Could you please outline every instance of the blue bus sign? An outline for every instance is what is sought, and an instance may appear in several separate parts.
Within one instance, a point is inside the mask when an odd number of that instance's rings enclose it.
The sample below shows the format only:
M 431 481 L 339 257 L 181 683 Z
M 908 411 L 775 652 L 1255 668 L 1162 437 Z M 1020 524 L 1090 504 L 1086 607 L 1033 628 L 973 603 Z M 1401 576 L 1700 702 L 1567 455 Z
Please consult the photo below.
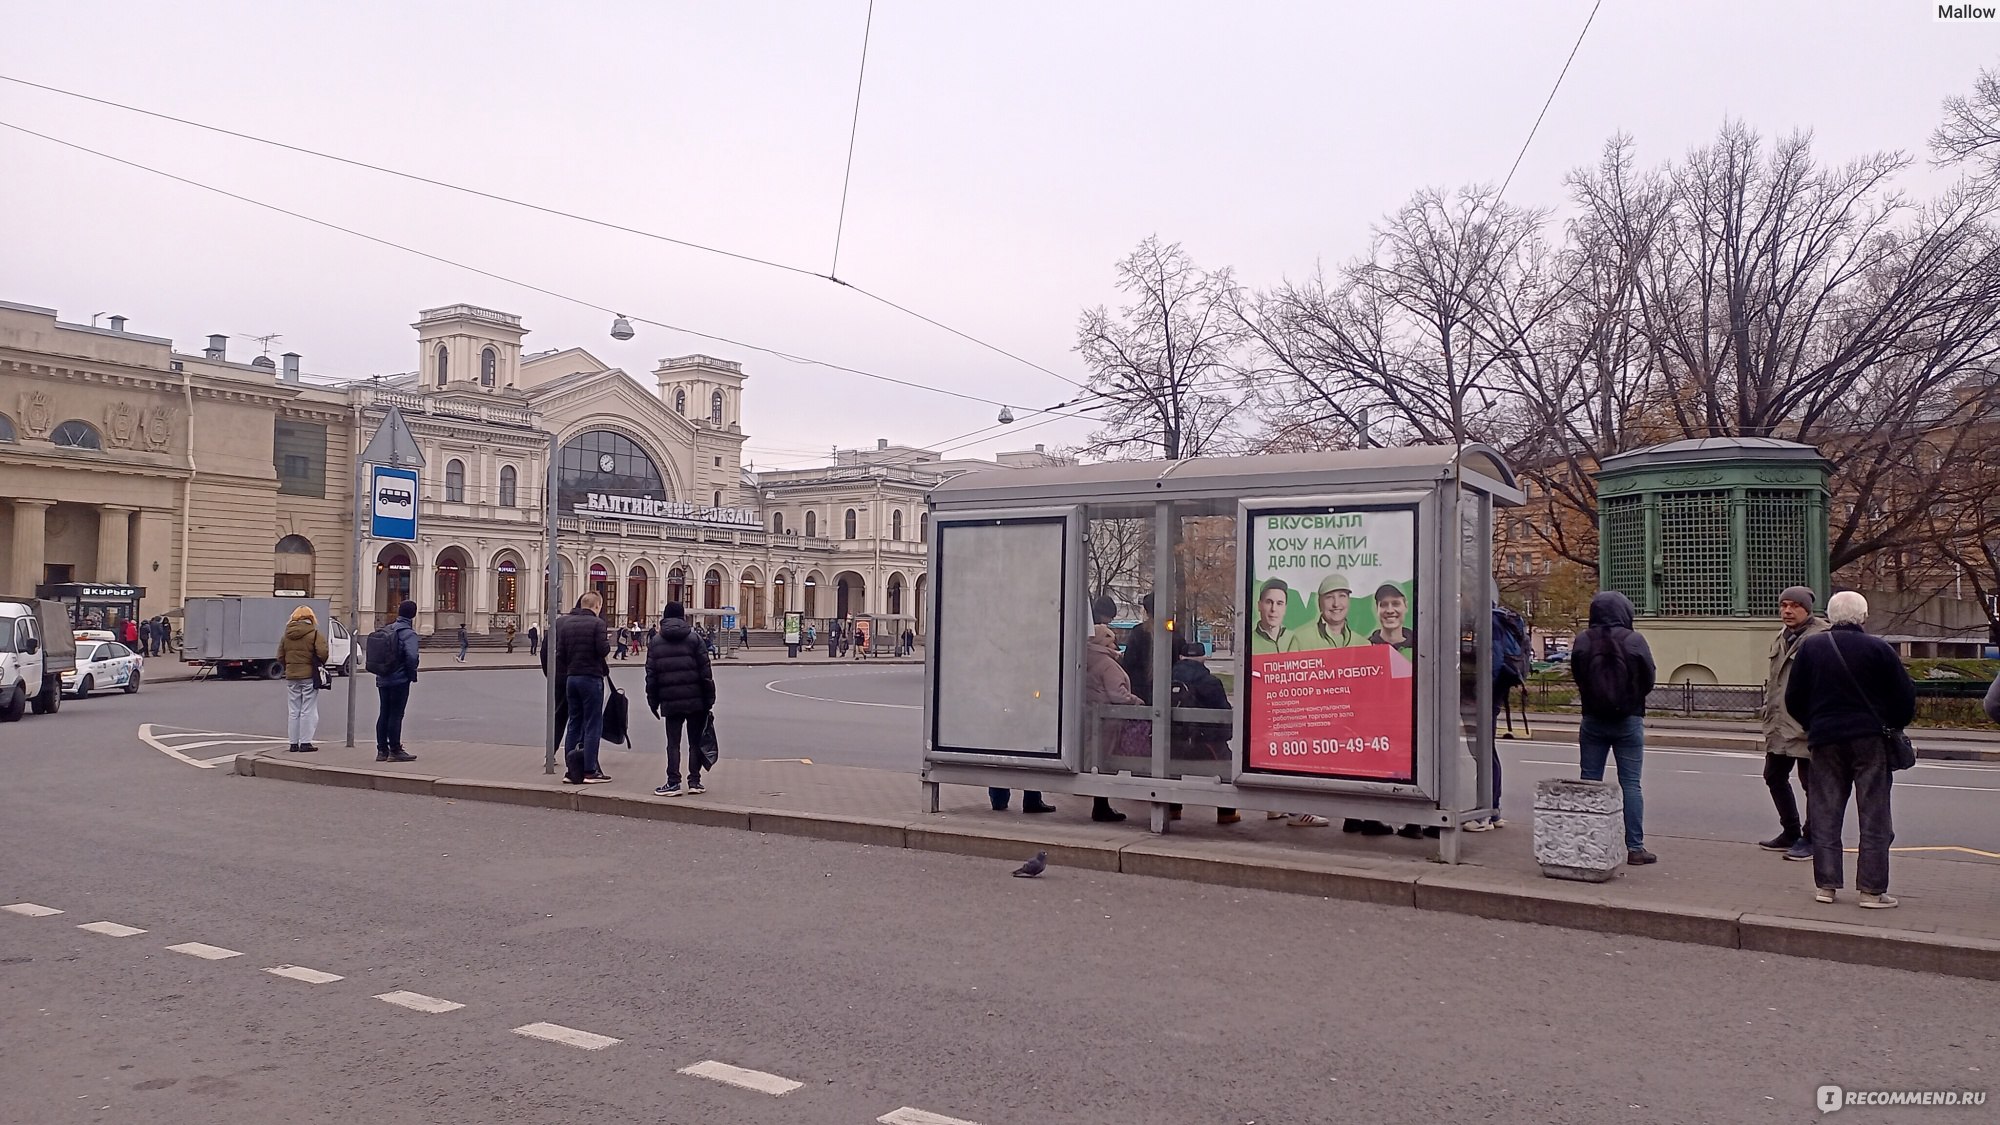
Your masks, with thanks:
M 370 491 L 371 535 L 382 539 L 414 540 L 417 534 L 417 498 L 419 487 L 419 476 L 416 470 L 375 465 L 370 467 L 372 472 Z

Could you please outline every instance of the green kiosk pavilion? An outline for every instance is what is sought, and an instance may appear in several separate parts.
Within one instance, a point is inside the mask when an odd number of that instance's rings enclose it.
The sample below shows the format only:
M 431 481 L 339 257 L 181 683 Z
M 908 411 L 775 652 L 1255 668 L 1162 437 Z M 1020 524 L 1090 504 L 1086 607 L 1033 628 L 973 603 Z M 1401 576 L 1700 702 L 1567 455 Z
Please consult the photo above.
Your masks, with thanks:
M 1780 591 L 1801 584 L 1817 592 L 1822 609 L 1830 587 L 1828 533 L 1829 464 L 1813 446 L 1773 438 L 1725 437 L 1675 441 L 1604 458 L 1598 471 L 1600 587 L 1625 593 L 1637 610 L 1637 627 L 1653 647 L 1660 683 L 1757 684 L 1764 680 Z

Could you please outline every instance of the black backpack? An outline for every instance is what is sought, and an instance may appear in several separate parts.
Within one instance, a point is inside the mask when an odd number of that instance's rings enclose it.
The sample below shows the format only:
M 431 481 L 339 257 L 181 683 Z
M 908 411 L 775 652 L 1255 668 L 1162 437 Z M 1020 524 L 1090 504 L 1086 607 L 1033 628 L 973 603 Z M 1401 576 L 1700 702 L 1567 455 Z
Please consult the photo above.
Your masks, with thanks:
M 402 664 L 401 648 L 389 627 L 385 626 L 371 633 L 366 639 L 365 668 L 371 675 L 382 676 L 396 671 Z
M 1624 646 L 1618 641 L 1612 628 L 1602 628 L 1592 649 L 1589 662 L 1579 671 L 1587 678 L 1599 706 L 1619 715 L 1629 716 L 1643 711 L 1645 700 L 1635 698 L 1636 679 L 1630 655 Z

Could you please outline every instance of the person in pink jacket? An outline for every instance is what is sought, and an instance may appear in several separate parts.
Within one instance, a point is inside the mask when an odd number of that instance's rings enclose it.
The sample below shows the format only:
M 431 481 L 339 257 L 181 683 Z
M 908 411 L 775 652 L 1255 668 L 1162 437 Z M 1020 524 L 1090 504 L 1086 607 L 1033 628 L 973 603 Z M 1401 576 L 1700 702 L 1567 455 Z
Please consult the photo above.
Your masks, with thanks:
M 1136 705 L 1144 703 L 1132 690 L 1130 680 L 1121 663 L 1114 635 L 1106 624 L 1095 624 L 1087 647 L 1086 704 L 1092 708 L 1114 705 Z M 1097 721 L 1099 756 L 1115 754 L 1128 720 L 1108 717 Z M 1092 820 L 1102 822 L 1124 821 L 1127 815 L 1113 809 L 1107 798 L 1099 797 L 1093 799 Z

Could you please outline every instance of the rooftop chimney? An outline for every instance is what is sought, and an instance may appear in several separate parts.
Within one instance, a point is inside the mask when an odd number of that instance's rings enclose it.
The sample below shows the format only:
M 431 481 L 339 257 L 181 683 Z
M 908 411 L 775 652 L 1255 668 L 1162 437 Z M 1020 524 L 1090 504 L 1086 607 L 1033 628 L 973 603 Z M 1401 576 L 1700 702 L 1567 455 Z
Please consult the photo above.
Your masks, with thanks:
M 121 315 L 114 315 L 109 318 L 110 331 L 121 333 L 125 332 L 125 326 L 127 319 Z
M 282 355 L 282 377 L 285 381 L 295 383 L 300 382 L 300 354 L 295 352 L 289 352 Z
M 219 334 L 213 334 L 208 337 L 208 344 L 204 354 L 206 359 L 221 360 L 226 359 L 226 348 L 228 336 Z
M 878 451 L 884 451 L 888 449 L 889 443 L 888 439 L 884 438 L 878 438 L 877 447 L 876 447 Z

